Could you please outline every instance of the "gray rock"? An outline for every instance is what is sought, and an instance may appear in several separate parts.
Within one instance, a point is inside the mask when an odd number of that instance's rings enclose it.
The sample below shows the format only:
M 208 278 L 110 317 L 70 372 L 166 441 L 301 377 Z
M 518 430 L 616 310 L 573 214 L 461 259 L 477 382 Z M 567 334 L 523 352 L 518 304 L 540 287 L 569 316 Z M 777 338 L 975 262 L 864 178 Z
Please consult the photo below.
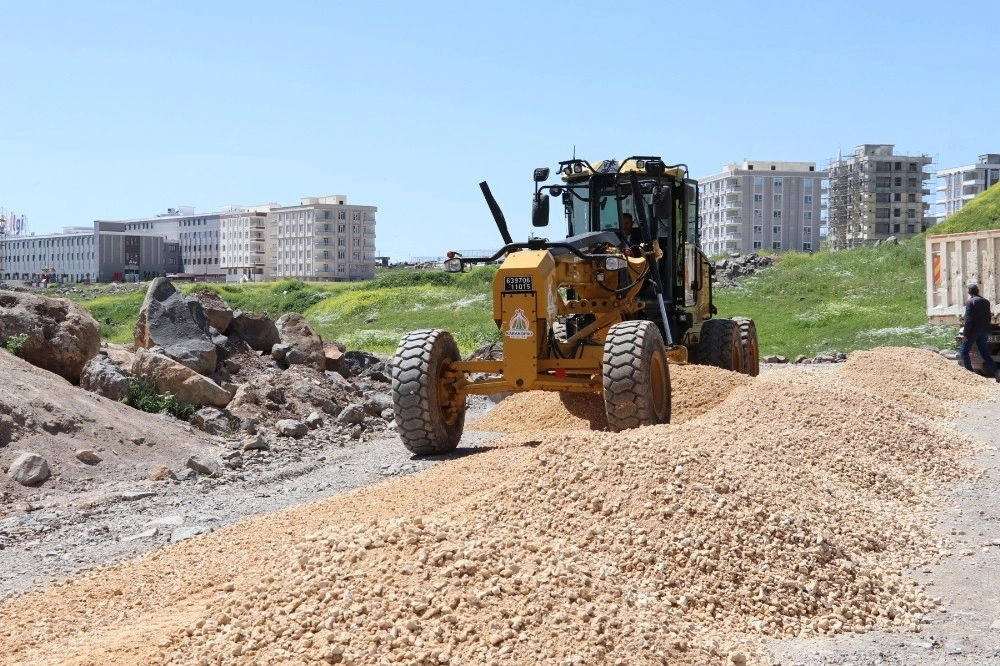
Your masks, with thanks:
M 200 304 L 205 315 L 210 325 L 221 333 L 225 333 L 232 321 L 234 316 L 233 310 L 220 295 L 209 289 L 203 289 L 191 294 L 190 298 L 195 300 Z
M 364 421 L 366 413 L 365 407 L 363 405 L 354 403 L 344 407 L 336 419 L 338 423 L 345 424 L 358 424 Z
M 373 416 L 381 416 L 387 409 L 391 410 L 393 406 L 391 399 L 388 395 L 381 393 L 375 393 L 370 396 L 364 401 L 363 406 L 366 412 Z
M 263 437 L 258 435 L 244 440 L 242 447 L 244 451 L 257 450 L 269 450 L 269 445 Z
M 962 654 L 965 649 L 964 643 L 958 639 L 953 639 L 946 642 L 945 650 L 947 654 Z
M 158 533 L 158 529 L 154 528 L 149 529 L 131 536 L 121 538 L 120 541 L 124 543 L 142 539 L 146 539 L 155 537 Z
M 326 362 L 322 339 L 302 315 L 291 311 L 281 316 L 275 324 L 279 334 L 281 343 L 289 345 L 294 353 L 289 353 L 286 357 L 288 364 L 296 364 L 309 365 L 321 372 L 325 370 Z
M 271 357 L 275 360 L 280 361 L 284 361 L 287 355 L 293 348 L 288 344 L 280 343 L 274 345 L 271 350 Z
M 351 430 L 350 435 L 351 438 L 356 440 L 360 439 L 364 431 L 364 427 L 359 424 L 354 426 Z
M 238 450 L 226 455 L 224 459 L 226 467 L 234 470 L 243 468 L 244 461 L 242 456 Z
M 77 451 L 75 455 L 78 460 L 89 465 L 94 465 L 100 463 L 103 459 L 96 451 L 89 449 L 83 449 Z
M 319 413 L 315 412 L 311 412 L 306 419 L 306 425 L 311 429 L 315 429 L 319 427 L 323 424 L 323 417 Z
M 219 463 L 215 460 L 202 457 L 191 456 L 186 463 L 187 468 L 205 476 L 214 477 L 220 476 L 221 472 Z
M 239 338 L 226 336 L 220 333 L 213 328 L 210 328 L 211 339 L 216 348 L 217 356 L 218 360 L 226 360 L 240 351 L 242 342 Z
M 298 438 L 304 436 L 308 431 L 307 425 L 301 422 L 291 419 L 281 419 L 276 424 L 276 431 L 279 436 Z
M 218 435 L 222 435 L 231 431 L 232 427 L 229 417 L 222 411 L 218 409 L 210 407 L 206 407 L 196 411 L 192 418 L 191 422 L 194 426 L 207 433 Z
M 124 501 L 134 501 L 151 497 L 155 497 L 157 493 L 150 491 L 129 491 L 121 493 L 120 498 Z
M 80 387 L 117 402 L 127 395 L 129 390 L 128 375 L 113 361 L 107 355 L 102 353 L 89 360 L 83 367 L 80 377 Z
M 134 330 L 134 341 L 136 349 L 162 346 L 166 356 L 202 375 L 207 375 L 215 370 L 217 362 L 217 351 L 209 332 L 209 323 L 201 305 L 197 300 L 188 298 L 176 290 L 167 278 L 156 278 L 150 283 Z
M 11 463 L 7 473 L 10 478 L 24 486 L 31 486 L 39 484 L 48 479 L 50 475 L 50 470 L 47 462 L 39 453 L 25 452 L 20 455 Z
M 174 475 L 174 478 L 179 481 L 184 481 L 193 480 L 197 479 L 198 473 L 193 469 L 188 468 L 179 472 Z
M 212 528 L 205 526 L 191 526 L 187 527 L 182 527 L 172 531 L 169 542 L 174 543 L 189 539 L 199 535 L 210 533 Z
M 232 359 L 227 358 L 225 361 L 224 366 L 229 373 L 233 374 L 237 374 L 241 371 L 243 366 L 238 362 Z
M 250 313 L 239 310 L 235 312 L 227 333 L 237 336 L 249 345 L 254 350 L 269 353 L 274 345 L 281 341 L 278 331 L 274 323 L 268 318 L 266 314 Z

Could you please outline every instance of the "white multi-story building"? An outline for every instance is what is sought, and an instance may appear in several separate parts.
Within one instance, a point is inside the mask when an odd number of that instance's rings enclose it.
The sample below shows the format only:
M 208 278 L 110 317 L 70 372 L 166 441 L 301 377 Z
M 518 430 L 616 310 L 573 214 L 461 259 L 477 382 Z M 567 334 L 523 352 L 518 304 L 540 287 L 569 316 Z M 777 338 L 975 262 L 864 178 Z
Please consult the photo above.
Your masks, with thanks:
M 809 251 L 819 250 L 826 172 L 817 171 L 815 162 L 745 161 L 726 165 L 723 172 L 699 179 L 699 215 L 700 247 L 709 255 L 732 252 L 800 250 Z
M 936 204 L 938 208 L 936 212 L 938 223 L 962 209 L 965 204 L 990 187 L 1000 181 L 1000 154 L 985 154 L 979 156 L 977 164 L 940 170 L 937 174 L 938 179 Z
M 227 282 L 258 281 L 266 279 L 268 232 L 268 213 L 276 204 L 248 208 L 231 207 L 220 215 L 220 227 L 221 267 L 225 274 Z
M 349 281 L 373 279 L 375 263 L 375 219 L 376 207 L 348 204 L 346 195 L 302 198 L 298 206 L 273 207 L 268 216 L 268 236 L 272 242 L 268 248 L 265 273 L 277 279 L 291 278 L 305 280 Z

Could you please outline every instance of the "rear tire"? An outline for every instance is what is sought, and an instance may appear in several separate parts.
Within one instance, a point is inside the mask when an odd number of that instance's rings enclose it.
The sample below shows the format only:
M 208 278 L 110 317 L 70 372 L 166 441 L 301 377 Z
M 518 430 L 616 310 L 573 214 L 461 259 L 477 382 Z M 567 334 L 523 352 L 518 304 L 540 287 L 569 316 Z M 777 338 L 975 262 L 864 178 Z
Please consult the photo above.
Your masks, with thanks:
M 425 329 L 409 333 L 401 340 L 392 362 L 391 376 L 393 409 L 398 432 L 405 448 L 416 455 L 446 454 L 455 450 L 463 434 L 466 405 L 464 398 L 459 398 L 452 382 L 445 376 L 452 362 L 460 359 L 458 347 L 450 333 L 439 329 Z
M 759 376 L 759 349 L 756 326 L 754 322 L 751 318 L 743 317 L 734 317 L 733 321 L 737 322 L 740 328 L 741 334 L 741 341 L 743 352 L 743 373 L 753 377 Z
M 629 321 L 613 325 L 609 330 L 604 347 L 603 364 L 603 391 L 608 425 L 613 432 L 642 426 L 669 423 L 671 408 L 671 389 L 667 357 L 662 337 L 656 325 L 649 321 Z
M 744 358 L 740 324 L 732 319 L 710 319 L 703 322 L 698 349 L 698 363 L 715 366 L 723 369 L 744 373 Z

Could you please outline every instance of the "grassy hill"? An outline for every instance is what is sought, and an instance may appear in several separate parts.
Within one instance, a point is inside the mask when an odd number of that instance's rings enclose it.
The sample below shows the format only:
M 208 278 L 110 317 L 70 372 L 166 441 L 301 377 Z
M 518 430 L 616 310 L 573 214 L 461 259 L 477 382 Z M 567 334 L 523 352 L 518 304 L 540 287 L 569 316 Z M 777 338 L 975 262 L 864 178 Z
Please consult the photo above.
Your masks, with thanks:
M 918 346 L 929 344 L 942 348 L 954 346 L 955 328 L 927 325 L 925 313 L 924 235 L 902 244 L 831 252 L 781 254 L 776 265 L 757 276 L 743 279 L 738 288 L 716 288 L 715 297 L 720 316 L 748 315 L 757 321 L 762 354 L 811 355 L 826 351 L 846 352 L 883 346 Z M 205 288 L 215 291 L 234 308 L 277 315 L 292 311 L 304 314 L 324 338 L 338 340 L 350 348 L 390 354 L 406 331 L 435 326 L 451 331 L 465 354 L 482 344 L 501 340 L 492 318 L 491 283 L 496 267 L 482 267 L 461 275 L 404 268 L 382 271 L 374 282 L 318 284 L 292 281 L 236 285 L 190 284 L 178 285 L 186 293 Z M 129 342 L 144 293 L 105 294 L 93 290 L 72 296 L 90 309 L 101 324 L 103 338 L 115 342 Z M 960 212 L 926 233 L 937 234 L 1000 228 L 1000 184 L 966 204 Z
M 776 265 L 757 276 L 744 279 L 737 289 L 716 288 L 715 297 L 721 316 L 747 315 L 757 320 L 762 354 L 813 355 L 825 351 L 849 351 L 885 345 L 952 347 L 954 328 L 929 326 L 924 315 L 923 243 L 833 252 L 782 254 Z M 414 328 L 437 327 L 451 331 L 465 354 L 483 343 L 501 340 L 492 318 L 491 283 L 496 267 L 481 267 L 463 275 L 401 268 L 385 271 L 374 281 L 363 283 L 308 284 L 294 281 L 236 285 L 190 284 L 178 285 L 186 293 L 205 288 L 215 291 L 233 307 L 277 315 L 292 311 L 303 313 L 325 339 L 336 339 L 353 349 L 392 354 L 401 336 Z M 129 342 L 143 293 L 78 298 L 102 324 L 103 338 L 116 342 Z

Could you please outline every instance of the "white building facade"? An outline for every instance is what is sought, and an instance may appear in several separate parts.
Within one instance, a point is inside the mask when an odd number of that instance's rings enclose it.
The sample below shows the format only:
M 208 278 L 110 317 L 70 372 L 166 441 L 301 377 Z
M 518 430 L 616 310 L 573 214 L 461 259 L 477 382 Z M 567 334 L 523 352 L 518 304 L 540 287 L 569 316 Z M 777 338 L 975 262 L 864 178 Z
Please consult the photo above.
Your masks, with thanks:
M 937 197 L 935 201 L 937 222 L 940 222 L 961 210 L 966 203 L 1000 181 L 1000 154 L 981 154 L 976 164 L 946 169 L 938 171 Z
M 827 172 L 817 171 L 815 162 L 788 162 L 745 160 L 741 163 L 727 164 L 722 172 L 699 179 L 699 213 L 700 247 L 709 256 L 730 252 L 775 251 L 813 251 L 819 249 Z

